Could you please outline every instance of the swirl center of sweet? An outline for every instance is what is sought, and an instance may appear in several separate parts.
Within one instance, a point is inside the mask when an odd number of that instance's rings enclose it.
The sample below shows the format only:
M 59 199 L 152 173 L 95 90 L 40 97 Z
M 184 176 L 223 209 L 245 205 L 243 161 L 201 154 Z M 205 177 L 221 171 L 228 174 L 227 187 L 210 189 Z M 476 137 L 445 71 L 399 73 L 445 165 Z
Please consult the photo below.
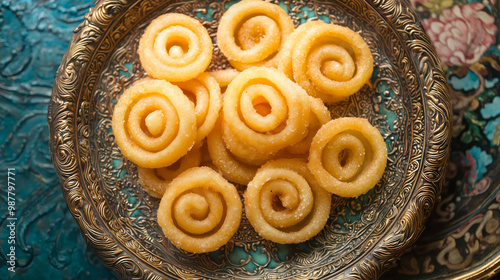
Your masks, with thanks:
M 168 53 L 171 57 L 176 58 L 180 58 L 184 55 L 184 51 L 182 47 L 178 45 L 173 45 L 173 46 L 169 48 Z
M 298 191 L 295 188 L 291 183 L 285 180 L 276 180 L 268 183 L 266 187 L 270 189 L 270 192 L 274 195 L 272 199 L 272 207 L 275 211 L 279 211 L 292 210 L 297 207 L 300 203 L 300 199 Z
M 361 170 L 366 157 L 366 151 L 363 142 L 357 136 L 347 133 L 336 135 L 325 147 L 323 154 L 323 160 L 325 168 L 334 176 L 338 179 L 344 181 L 352 181 Z
M 280 93 L 276 89 L 271 86 L 262 84 L 252 84 L 245 89 L 241 96 L 240 105 L 241 115 L 249 127 L 250 127 L 254 130 L 262 133 L 274 131 L 284 122 L 287 116 L 287 106 L 286 102 Z
M 163 43 L 165 47 L 166 53 L 169 57 L 175 60 L 180 60 L 184 58 L 188 53 L 191 46 L 189 38 L 183 37 L 183 34 L 187 35 L 187 32 L 189 32 L 189 29 L 180 28 L 175 30 L 174 34 L 167 38 L 164 38 L 165 42 Z
M 156 137 L 160 135 L 161 135 L 165 128 L 166 123 L 166 119 L 162 111 L 160 110 L 155 110 L 147 115 L 145 119 L 145 122 L 147 130 L 150 134 Z
M 274 50 L 279 46 L 280 39 L 280 31 L 278 25 L 271 19 L 265 16 L 256 16 L 244 22 L 241 27 L 237 32 L 237 36 L 236 38 L 242 50 L 248 50 L 263 42 L 269 46 Z M 273 41 L 277 41 L 277 44 Z
M 260 115 L 264 117 L 271 113 L 272 110 L 271 105 L 270 105 L 268 100 L 261 96 L 258 96 L 252 100 L 253 106 L 256 112 Z
M 210 190 L 201 188 L 189 193 L 183 195 L 174 203 L 173 208 L 174 219 L 181 229 L 192 234 L 203 234 L 215 229 L 223 218 L 224 212 L 223 200 L 222 200 L 221 196 Z
M 344 74 L 344 68 L 342 64 L 335 60 L 328 60 L 323 63 L 321 71 L 324 75 L 326 77 L 333 80 L 337 77 L 345 75 Z

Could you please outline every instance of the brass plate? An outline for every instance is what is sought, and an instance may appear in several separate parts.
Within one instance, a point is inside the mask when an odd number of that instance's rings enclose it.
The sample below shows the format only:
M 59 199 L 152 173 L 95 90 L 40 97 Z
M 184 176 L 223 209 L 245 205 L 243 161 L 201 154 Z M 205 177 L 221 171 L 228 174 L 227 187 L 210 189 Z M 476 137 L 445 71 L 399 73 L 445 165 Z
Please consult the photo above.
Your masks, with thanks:
M 111 117 L 116 100 L 126 87 L 145 75 L 137 56 L 138 41 L 144 29 L 152 19 L 165 12 L 180 12 L 200 19 L 214 39 L 218 20 L 232 2 L 188 1 L 105 1 L 99 1 L 76 30 L 58 71 L 49 108 L 50 141 L 51 153 L 68 207 L 81 229 L 83 236 L 107 266 L 124 278 L 235 279 L 332 279 L 339 278 L 376 279 L 393 264 L 406 248 L 415 242 L 423 229 L 426 218 L 430 215 L 441 187 L 448 157 L 451 132 L 451 105 L 439 60 L 429 40 L 408 3 L 396 1 L 366 1 L 356 0 L 279 2 L 289 13 L 296 26 L 310 19 L 318 19 L 343 25 L 361 33 L 374 54 L 375 70 L 370 84 L 348 100 L 330 107 L 333 117 L 354 116 L 366 118 L 380 130 L 386 141 L 389 152 L 388 166 L 379 184 L 365 195 L 354 199 L 334 197 L 330 218 L 324 230 L 310 241 L 295 245 L 281 245 L 261 239 L 244 218 L 234 238 L 219 250 L 208 254 L 191 254 L 178 250 L 164 236 L 156 222 L 156 211 L 159 201 L 151 197 L 138 186 L 136 166 L 124 158 L 120 153 L 111 130 Z M 210 70 L 225 68 L 227 64 L 216 46 Z

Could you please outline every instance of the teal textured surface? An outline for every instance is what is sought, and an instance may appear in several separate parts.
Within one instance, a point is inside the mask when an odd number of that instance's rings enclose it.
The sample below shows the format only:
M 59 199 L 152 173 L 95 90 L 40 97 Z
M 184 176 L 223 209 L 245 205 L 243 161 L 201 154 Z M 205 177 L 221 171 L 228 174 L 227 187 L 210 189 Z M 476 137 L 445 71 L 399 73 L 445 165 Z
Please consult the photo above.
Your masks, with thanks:
M 1 248 L 0 279 L 118 279 L 115 275 L 103 265 L 100 260 L 85 242 L 76 223 L 67 209 L 49 153 L 48 142 L 47 107 L 49 102 L 55 74 L 72 35 L 74 28 L 84 20 L 84 16 L 92 5 L 91 1 L 45 1 L 28 0 L 24 1 L 1 1 L 0 6 L 0 183 L 0 240 Z M 11 246 L 15 246 L 16 263 L 12 272 L 7 269 L 13 266 L 8 264 Z M 15 239 L 7 239 L 11 234 L 9 226 L 15 224 Z M 14 208 L 8 209 L 8 199 Z M 9 194 L 7 186 L 11 187 Z

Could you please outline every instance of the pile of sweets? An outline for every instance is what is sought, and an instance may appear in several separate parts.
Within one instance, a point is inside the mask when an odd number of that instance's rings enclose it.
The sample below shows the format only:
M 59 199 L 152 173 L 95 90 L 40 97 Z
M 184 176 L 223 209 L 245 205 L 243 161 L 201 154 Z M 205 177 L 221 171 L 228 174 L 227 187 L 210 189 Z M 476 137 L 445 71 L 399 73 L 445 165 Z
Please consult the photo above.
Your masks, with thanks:
M 199 21 L 182 14 L 172 13 L 162 15 L 152 21 L 139 41 L 139 55 L 142 66 L 149 76 L 137 82 L 125 91 L 114 108 L 112 126 L 116 141 L 123 155 L 138 166 L 139 182 L 150 195 L 161 199 L 158 210 L 158 222 L 167 238 L 177 247 L 190 252 L 199 253 L 214 251 L 229 241 L 238 229 L 244 208 L 249 222 L 262 237 L 278 243 L 298 243 L 310 239 L 321 231 L 329 217 L 332 193 L 344 197 L 357 197 L 374 187 L 383 175 L 387 159 L 386 145 L 379 131 L 363 118 L 340 118 L 332 120 L 326 104 L 343 100 L 355 93 L 370 79 L 373 71 L 373 59 L 369 47 L 360 35 L 348 28 L 319 21 L 306 22 L 296 29 L 287 13 L 277 5 L 257 0 L 244 0 L 230 7 L 222 16 L 217 30 L 217 45 L 234 69 L 205 72 L 212 60 L 213 44 L 208 32 Z M 245 187 L 243 203 L 234 183 Z

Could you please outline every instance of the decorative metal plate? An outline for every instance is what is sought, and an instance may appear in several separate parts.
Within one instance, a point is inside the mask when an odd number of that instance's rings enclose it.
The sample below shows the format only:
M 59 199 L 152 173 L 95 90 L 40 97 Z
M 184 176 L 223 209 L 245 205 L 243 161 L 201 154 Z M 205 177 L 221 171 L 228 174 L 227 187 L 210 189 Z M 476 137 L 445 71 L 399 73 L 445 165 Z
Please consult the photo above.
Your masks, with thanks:
M 50 144 L 51 152 L 68 207 L 81 229 L 83 236 L 106 264 L 124 278 L 235 279 L 307 279 L 336 278 L 375 279 L 387 270 L 420 235 L 437 199 L 445 173 L 451 134 L 451 105 L 439 60 L 429 40 L 408 3 L 388 0 L 374 1 L 351 0 L 323 1 L 286 1 L 278 3 L 288 12 L 296 26 L 311 18 L 341 24 L 361 33 L 374 54 L 375 68 L 370 84 L 348 100 L 330 107 L 333 117 L 357 116 L 366 118 L 382 132 L 389 151 L 388 166 L 379 184 L 364 196 L 352 199 L 334 197 L 330 218 L 324 230 L 310 241 L 295 245 L 281 245 L 261 239 L 245 218 L 231 241 L 216 252 L 204 254 L 190 254 L 175 248 L 164 236 L 156 221 L 156 209 L 160 201 L 152 198 L 139 187 L 135 166 L 120 154 L 111 129 L 111 120 L 114 104 L 124 89 L 145 75 L 137 56 L 138 41 L 144 29 L 154 17 L 167 12 L 180 12 L 200 19 L 214 39 L 218 21 L 223 13 L 234 1 L 130 1 L 104 0 L 97 3 L 77 29 L 58 71 L 49 108 Z M 219 69 L 228 66 L 215 44 L 214 61 L 208 68 Z

